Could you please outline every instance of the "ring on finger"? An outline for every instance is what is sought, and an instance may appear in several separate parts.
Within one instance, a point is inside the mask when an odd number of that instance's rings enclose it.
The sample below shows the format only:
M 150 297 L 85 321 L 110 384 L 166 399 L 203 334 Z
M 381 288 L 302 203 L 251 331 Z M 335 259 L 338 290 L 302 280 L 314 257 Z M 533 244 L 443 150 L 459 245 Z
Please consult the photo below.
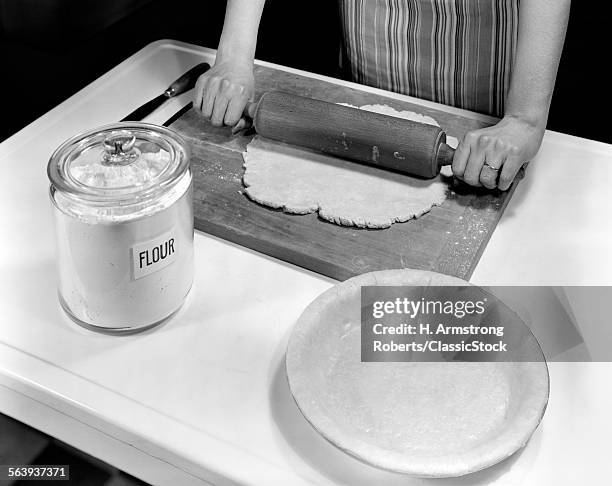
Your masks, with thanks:
M 499 171 L 500 169 L 501 168 L 495 167 L 487 162 L 486 160 L 484 163 L 484 166 L 494 171 Z

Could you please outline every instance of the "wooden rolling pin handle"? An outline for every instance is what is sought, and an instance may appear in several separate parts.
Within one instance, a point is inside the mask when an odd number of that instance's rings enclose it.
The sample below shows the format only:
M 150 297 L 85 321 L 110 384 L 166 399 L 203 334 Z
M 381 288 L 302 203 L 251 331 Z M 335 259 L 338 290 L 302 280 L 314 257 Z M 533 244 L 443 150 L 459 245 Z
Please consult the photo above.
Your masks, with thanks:
M 248 102 L 245 107 L 244 111 L 243 112 L 244 115 L 252 120 L 255 119 L 258 103 L 256 102 Z
M 455 152 L 456 151 L 452 147 L 445 143 L 441 143 L 438 149 L 437 156 L 438 167 L 440 167 L 452 164 Z

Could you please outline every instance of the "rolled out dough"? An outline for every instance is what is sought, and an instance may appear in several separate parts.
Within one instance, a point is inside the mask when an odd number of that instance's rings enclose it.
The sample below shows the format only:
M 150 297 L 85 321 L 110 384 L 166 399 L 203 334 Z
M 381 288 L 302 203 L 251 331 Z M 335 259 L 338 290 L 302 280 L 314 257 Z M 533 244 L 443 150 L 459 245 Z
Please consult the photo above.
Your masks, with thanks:
M 424 180 L 382 170 L 263 138 L 255 137 L 243 155 L 245 171 L 243 179 L 246 194 L 255 202 L 293 214 L 305 214 L 317 212 L 322 219 L 341 225 L 368 228 L 386 228 L 397 222 L 404 222 L 427 213 L 433 206 L 443 204 L 449 186 L 444 181 L 449 172 L 430 180 Z M 367 110 L 438 125 L 432 118 L 409 111 L 399 111 L 384 105 L 367 105 L 359 108 Z

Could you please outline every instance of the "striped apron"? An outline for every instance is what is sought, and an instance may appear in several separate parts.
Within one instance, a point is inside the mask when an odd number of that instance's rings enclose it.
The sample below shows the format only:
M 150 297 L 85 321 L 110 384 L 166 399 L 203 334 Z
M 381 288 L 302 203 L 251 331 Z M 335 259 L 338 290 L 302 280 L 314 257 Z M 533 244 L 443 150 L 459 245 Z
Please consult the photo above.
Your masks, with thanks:
M 344 37 L 344 57 L 354 81 L 388 90 L 491 115 L 502 116 L 516 46 L 519 0 L 339 0 Z

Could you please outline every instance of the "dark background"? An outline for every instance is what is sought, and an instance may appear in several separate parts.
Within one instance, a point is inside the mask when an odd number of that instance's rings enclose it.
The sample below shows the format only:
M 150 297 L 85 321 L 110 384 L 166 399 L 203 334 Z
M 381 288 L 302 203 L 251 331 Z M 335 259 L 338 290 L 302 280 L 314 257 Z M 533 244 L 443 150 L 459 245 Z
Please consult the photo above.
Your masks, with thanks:
M 0 126 L 0 141 L 31 122 L 135 52 L 154 40 L 170 38 L 216 48 L 222 26 L 225 2 L 219 0 L 0 0 L 0 44 L 2 111 Z M 610 143 L 612 139 L 607 124 L 608 100 L 609 14 L 601 9 L 603 3 L 573 1 L 569 29 L 550 114 L 549 129 Z M 311 0 L 304 2 L 281 0 L 267 0 L 258 43 L 257 58 L 336 77 L 342 77 L 337 65 L 340 31 L 335 0 Z

